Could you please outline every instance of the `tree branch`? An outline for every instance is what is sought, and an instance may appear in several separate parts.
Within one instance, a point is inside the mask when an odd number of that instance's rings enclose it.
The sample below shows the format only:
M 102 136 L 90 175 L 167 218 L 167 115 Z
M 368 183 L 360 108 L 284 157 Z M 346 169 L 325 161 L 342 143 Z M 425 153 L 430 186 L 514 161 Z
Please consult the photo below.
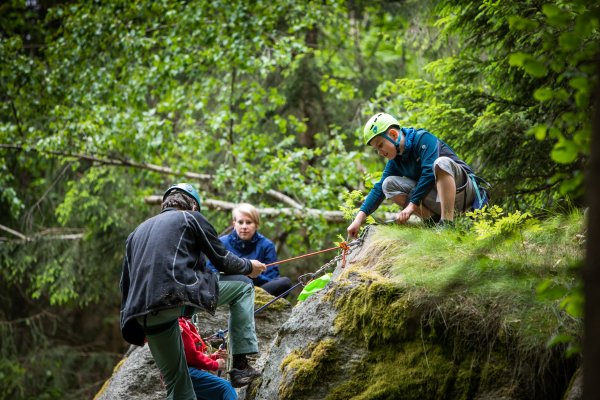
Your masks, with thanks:
M 7 227 L 3 225 L 0 225 L 0 229 L 1 229 L 18 237 L 23 240 L 27 240 L 27 236 L 24 235 L 19 232 Z
M 344 216 L 342 211 L 335 211 L 306 208 L 274 208 L 268 207 L 259 209 L 258 210 L 262 218 L 265 217 L 279 216 L 283 215 L 303 219 L 309 217 L 324 218 L 326 222 L 337 223 L 341 223 L 345 222 Z M 212 199 L 203 199 L 202 206 L 211 209 L 221 211 L 231 211 L 238 205 L 235 203 Z M 156 195 L 144 197 L 145 203 L 151 205 L 160 205 L 162 201 L 162 196 Z M 395 213 L 385 213 L 384 216 L 385 220 L 395 219 Z
M 41 153 L 89 161 L 103 165 L 130 167 L 147 170 L 160 173 L 162 174 L 171 175 L 183 176 L 187 178 L 203 181 L 209 181 L 213 179 L 213 175 L 193 173 L 194 172 L 179 172 L 167 167 L 164 167 L 152 164 L 138 163 L 124 159 L 115 159 L 101 158 L 85 154 L 46 150 L 40 150 L 32 148 L 25 149 L 22 145 L 4 144 L 0 144 L 0 148 L 11 149 L 22 151 L 33 151 Z
M 30 242 L 43 239 L 46 240 L 78 240 L 84 237 L 84 233 L 82 232 L 73 233 L 55 234 L 58 232 L 64 231 L 57 228 L 53 228 L 43 231 L 36 233 L 31 236 L 27 236 L 17 231 L 7 227 L 3 225 L 0 225 L 0 229 L 5 231 L 19 238 L 21 242 Z
M 0 144 L 0 148 L 22 151 L 34 151 L 39 153 L 78 159 L 84 160 L 103 165 L 117 166 L 124 167 L 129 167 L 157 172 L 162 174 L 169 175 L 180 176 L 191 179 L 205 182 L 209 182 L 215 179 L 214 175 L 194 173 L 195 172 L 184 172 L 176 171 L 170 168 L 151 164 L 138 163 L 127 160 L 101 158 L 85 154 L 45 150 L 40 150 L 33 148 L 26 149 L 23 145 L 13 144 Z M 285 194 L 271 189 L 265 191 L 269 196 L 294 208 L 303 209 L 304 206 Z
M 299 209 L 303 209 L 304 205 L 300 204 L 290 197 L 280 192 L 274 191 L 276 190 L 269 189 L 266 193 L 272 197 L 284 203 L 289 205 L 294 208 Z

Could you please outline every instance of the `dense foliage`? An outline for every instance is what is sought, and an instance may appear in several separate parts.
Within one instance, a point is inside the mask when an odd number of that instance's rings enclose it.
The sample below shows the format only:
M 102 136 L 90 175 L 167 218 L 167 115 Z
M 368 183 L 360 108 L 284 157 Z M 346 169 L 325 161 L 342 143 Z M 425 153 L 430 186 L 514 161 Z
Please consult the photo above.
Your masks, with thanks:
M 423 126 L 443 137 L 495 184 L 494 200 L 514 208 L 548 207 L 567 193 L 577 202 L 581 199 L 581 171 L 586 159 L 589 137 L 591 68 L 598 49 L 598 8 L 581 1 L 544 3 L 515 1 L 501 2 L 341 1 L 143 1 L 9 1 L 0 5 L 0 227 L 2 309 L 0 383 L 1 397 L 80 398 L 82 393 L 69 391 L 76 386 L 92 391 L 107 373 L 104 367 L 115 361 L 123 347 L 116 331 L 118 315 L 118 281 L 123 241 L 132 227 L 158 210 L 144 203 L 144 197 L 159 193 L 171 183 L 194 175 L 203 198 L 251 202 L 261 207 L 300 207 L 336 211 L 348 191 L 364 188 L 364 175 L 377 173 L 383 165 L 359 143 L 361 125 L 372 111 L 382 109 L 399 116 L 404 124 Z M 300 218 L 282 214 L 266 221 L 262 230 L 277 242 L 282 257 L 328 246 L 344 228 L 320 217 Z M 219 231 L 228 225 L 229 213 L 204 210 Z
M 446 139 L 495 186 L 494 195 L 513 209 L 556 207 L 567 196 L 576 203 L 581 204 L 583 192 L 583 167 L 589 155 L 592 104 L 590 97 L 595 80 L 600 42 L 597 4 L 579 0 L 550 3 L 539 1 L 477 1 L 442 1 L 438 24 L 448 41 L 447 54 L 424 66 L 425 76 L 402 78 L 380 84 L 374 107 L 392 107 L 398 111 L 405 123 L 424 126 Z

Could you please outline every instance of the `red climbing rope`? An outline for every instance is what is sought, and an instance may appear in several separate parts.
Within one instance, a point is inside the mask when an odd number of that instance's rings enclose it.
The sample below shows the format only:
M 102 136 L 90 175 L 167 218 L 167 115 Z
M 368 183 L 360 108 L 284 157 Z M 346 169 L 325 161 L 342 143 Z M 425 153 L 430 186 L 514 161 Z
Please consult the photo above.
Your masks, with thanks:
M 342 241 L 338 246 L 302 255 L 286 259 L 268 264 L 265 264 L 265 267 L 270 267 L 268 266 L 276 265 L 295 260 L 327 252 L 340 249 L 343 251 L 342 262 L 342 267 L 346 266 L 345 265 L 346 254 L 349 249 L 348 242 Z
M 318 251 L 287 259 L 264 265 L 267 266 L 266 267 L 291 261 L 311 256 L 322 253 L 340 249 L 342 250 L 342 268 L 345 268 L 346 255 L 351 246 L 361 243 L 362 239 L 358 239 L 348 244 L 346 241 L 342 241 L 338 246 Z M 276 301 L 285 296 L 300 285 L 305 286 L 327 267 L 331 263 L 335 261 L 335 259 L 320 268 L 319 270 L 313 273 L 309 273 L 302 275 L 298 278 L 298 283 L 256 310 L 254 313 L 256 315 Z M 228 329 L 224 330 L 220 330 L 206 339 L 208 340 L 218 338 L 223 338 L 225 333 L 229 331 Z

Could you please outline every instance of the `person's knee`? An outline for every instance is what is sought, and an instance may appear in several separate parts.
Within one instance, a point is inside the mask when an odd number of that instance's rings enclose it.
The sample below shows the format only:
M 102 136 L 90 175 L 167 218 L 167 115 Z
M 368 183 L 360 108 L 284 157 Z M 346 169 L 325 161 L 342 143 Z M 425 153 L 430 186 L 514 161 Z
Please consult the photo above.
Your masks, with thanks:
M 382 190 L 387 199 L 393 198 L 406 199 L 414 187 L 414 182 L 407 178 L 395 176 L 390 176 L 385 179 L 382 184 Z
M 453 160 L 448 157 L 443 156 L 436 159 L 433 164 L 434 175 L 436 180 L 446 178 L 449 176 L 451 179 L 455 180 L 453 164 L 455 164 Z
M 220 281 L 227 282 L 231 282 L 233 281 L 246 283 L 252 286 L 254 285 L 254 283 L 252 279 L 245 275 L 241 275 L 240 274 L 236 275 L 223 275 L 220 277 Z
M 433 174 L 435 177 L 436 182 L 441 179 L 451 179 L 454 181 L 456 181 L 457 174 L 461 174 L 462 170 L 456 163 L 456 162 L 449 157 L 438 157 L 433 163 Z
M 293 284 L 290 278 L 286 277 L 280 277 L 278 283 L 281 289 L 281 291 L 282 293 L 286 291 L 291 288 Z

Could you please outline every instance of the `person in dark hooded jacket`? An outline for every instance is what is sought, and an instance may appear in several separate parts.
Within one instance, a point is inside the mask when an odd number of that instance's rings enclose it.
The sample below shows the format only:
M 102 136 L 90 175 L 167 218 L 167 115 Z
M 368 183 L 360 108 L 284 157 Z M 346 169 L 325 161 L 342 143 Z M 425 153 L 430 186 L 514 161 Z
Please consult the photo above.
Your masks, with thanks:
M 251 287 L 243 282 L 219 282 L 219 275 L 210 271 L 206 266 L 206 257 L 220 271 L 230 274 L 239 274 L 255 277 L 265 269 L 264 264 L 258 261 L 239 258 L 224 248 L 214 228 L 200 212 L 200 197 L 191 184 L 182 183 L 171 186 L 164 194 L 161 213 L 143 222 L 128 236 L 120 284 L 122 297 L 121 308 L 121 331 L 124 339 L 131 344 L 142 346 L 146 340 L 167 388 L 167 399 L 187 400 L 196 399 L 187 366 L 178 321 L 179 316 L 190 316 L 200 309 L 204 309 L 213 314 L 217 306 L 223 303 L 241 305 L 237 311 L 231 310 L 232 316 L 236 313 L 240 324 L 230 331 L 232 355 L 244 356 L 258 351 L 253 314 L 254 291 Z M 241 378 L 242 383 L 246 384 L 255 376 L 253 368 L 249 377 L 237 370 L 230 372 L 231 377 Z

